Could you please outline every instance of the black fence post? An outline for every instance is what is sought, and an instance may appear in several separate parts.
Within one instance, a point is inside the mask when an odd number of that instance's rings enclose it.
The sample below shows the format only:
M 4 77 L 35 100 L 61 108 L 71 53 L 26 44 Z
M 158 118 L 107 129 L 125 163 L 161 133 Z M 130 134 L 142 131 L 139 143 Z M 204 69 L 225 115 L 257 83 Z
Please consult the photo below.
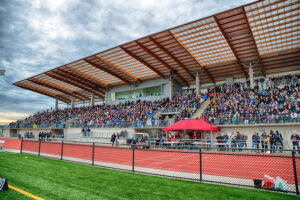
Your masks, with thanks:
M 62 143 L 61 148 L 61 160 L 63 160 L 63 149 L 64 141 L 62 141 L 61 145 Z
M 200 174 L 200 182 L 202 182 L 202 147 L 200 147 L 199 150 L 199 160 Z
M 39 143 L 38 156 L 40 156 L 40 152 L 41 140 L 39 138 Z
M 94 167 L 94 151 L 95 143 L 93 141 L 92 152 L 92 164 Z
M 23 143 L 23 135 L 21 138 L 21 142 L 20 153 L 22 153 Z
M 132 148 L 132 172 L 134 172 L 134 165 L 135 155 L 134 151 L 135 153 L 135 146 L 133 143 Z
M 296 162 L 295 157 L 296 152 L 293 150 L 292 152 L 293 166 L 294 172 L 295 186 L 296 190 L 296 194 L 299 195 L 298 181 L 297 174 Z

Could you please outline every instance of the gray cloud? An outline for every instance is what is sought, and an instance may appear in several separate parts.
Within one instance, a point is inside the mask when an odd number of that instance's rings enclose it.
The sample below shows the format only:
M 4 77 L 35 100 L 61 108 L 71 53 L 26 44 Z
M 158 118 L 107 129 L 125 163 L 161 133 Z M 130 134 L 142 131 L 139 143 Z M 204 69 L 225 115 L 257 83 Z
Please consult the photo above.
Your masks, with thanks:
M 0 5 L 0 69 L 6 69 L 6 77 L 0 77 L 0 112 L 7 112 L 32 113 L 44 108 L 50 108 L 54 103 L 53 99 L 42 95 L 15 87 L 12 83 L 53 68 L 95 53 L 141 37 L 220 12 L 235 7 L 251 2 L 252 0 L 233 1 L 229 0 L 212 0 L 208 1 L 186 0 L 149 0 L 145 1 L 135 0 L 126 1 L 120 0 L 109 1 L 105 0 L 96 1 L 62 0 L 58 1 L 50 0 L 34 0 L 30 1 L 16 0 L 1 0 Z

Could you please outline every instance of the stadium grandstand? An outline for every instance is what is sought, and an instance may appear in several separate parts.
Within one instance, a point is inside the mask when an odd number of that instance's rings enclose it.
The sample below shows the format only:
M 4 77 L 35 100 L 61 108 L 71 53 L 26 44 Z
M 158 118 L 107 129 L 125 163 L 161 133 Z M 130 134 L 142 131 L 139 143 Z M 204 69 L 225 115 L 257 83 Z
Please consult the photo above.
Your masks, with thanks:
M 22 144 L 16 143 L 21 151 L 36 152 L 40 155 L 41 140 L 48 146 L 54 141 L 64 146 L 64 142 L 85 143 L 77 148 L 75 144 L 60 148 L 62 153 L 52 153 L 61 158 L 66 157 L 92 161 L 94 165 L 97 160 L 97 151 L 102 166 L 135 171 L 125 150 L 132 149 L 132 145 L 142 144 L 144 148 L 150 148 L 149 152 L 143 154 L 149 161 L 142 161 L 137 165 L 139 172 L 167 176 L 173 176 L 163 170 L 182 172 L 179 177 L 193 180 L 188 173 L 196 174 L 200 170 L 202 182 L 202 167 L 184 169 L 182 163 L 191 164 L 195 154 L 188 158 L 179 160 L 174 155 L 179 152 L 196 153 L 197 159 L 202 162 L 197 153 L 204 148 L 206 155 L 216 163 L 204 169 L 205 179 L 209 182 L 248 186 L 253 184 L 245 181 L 264 177 L 268 173 L 274 176 L 279 176 L 285 181 L 285 191 L 299 194 L 298 185 L 293 178 L 293 168 L 289 166 L 286 172 L 278 170 L 282 168 L 294 148 L 299 154 L 300 128 L 300 5 L 299 0 L 266 0 L 254 2 L 134 40 L 14 83 L 15 86 L 51 97 L 55 103 L 53 108 L 47 108 L 10 124 L 2 129 L 2 138 L 22 138 Z M 204 126 L 193 130 L 189 126 L 171 131 L 163 131 L 164 128 L 175 124 L 183 120 L 197 120 Z M 151 165 L 151 154 L 154 160 L 163 157 L 163 152 L 168 163 L 166 147 L 175 151 L 169 155 L 173 163 L 169 165 Z M 239 168 L 240 172 L 223 172 L 217 167 L 225 164 Z M 260 161 L 261 172 L 252 171 L 254 162 L 247 160 L 249 156 Z M 113 144 L 124 145 L 124 149 L 118 147 L 113 154 L 108 152 Z M 93 151 L 92 157 L 84 155 L 91 150 L 84 149 L 88 143 Z M 228 156 L 220 159 L 213 157 L 212 152 L 222 153 L 215 156 Z M 240 160 L 240 166 L 229 163 L 235 159 Z M 216 129 L 203 129 L 207 122 Z M 48 151 L 44 150 L 47 157 L 55 150 Z M 241 156 L 243 151 L 248 156 L 238 157 L 235 153 Z M 12 141 L 7 140 L 8 145 L 16 145 Z M 95 147 L 95 143 L 103 145 L 107 147 Z M 217 176 L 228 177 L 217 180 Z M 298 155 L 295 163 L 300 164 Z M 228 153 L 235 154 L 229 159 Z M 149 171 L 149 168 L 162 171 Z M 139 155 L 136 149 L 137 160 Z
M 299 63 L 300 59 L 299 40 L 299 1 L 259 1 L 201 19 L 135 40 L 64 65 L 40 74 L 15 83 L 19 87 L 46 95 L 55 99 L 55 108 L 42 111 L 10 125 L 11 128 L 61 128 L 89 126 L 95 128 L 113 127 L 124 128 L 160 128 L 182 119 L 204 119 L 209 122 L 218 125 L 233 125 L 293 123 L 299 122 Z M 66 103 L 67 108 L 58 109 L 59 102 Z M 11 130 L 15 134 L 17 130 Z

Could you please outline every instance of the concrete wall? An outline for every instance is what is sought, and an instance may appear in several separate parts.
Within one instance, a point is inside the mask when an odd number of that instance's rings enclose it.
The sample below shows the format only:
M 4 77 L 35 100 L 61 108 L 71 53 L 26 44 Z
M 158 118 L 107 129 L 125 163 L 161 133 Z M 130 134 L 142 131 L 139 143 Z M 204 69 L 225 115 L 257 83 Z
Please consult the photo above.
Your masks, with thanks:
M 112 134 L 115 133 L 119 133 L 123 130 L 124 131 L 125 129 L 128 133 L 128 137 L 130 138 L 133 136 L 134 130 L 135 129 L 129 128 L 90 128 L 91 130 L 90 136 L 94 138 L 106 138 L 110 139 Z M 67 128 L 69 129 L 65 129 L 65 131 L 64 135 L 66 139 L 76 139 L 82 137 L 82 135 L 81 128 Z
M 152 87 L 157 86 L 161 86 L 162 88 L 162 95 L 160 96 L 145 97 L 132 99 L 126 99 L 132 101 L 136 101 L 137 99 L 148 100 L 153 100 L 151 101 L 161 98 L 170 96 L 169 95 L 169 80 L 167 79 L 154 79 L 156 80 L 151 80 L 143 82 L 137 85 L 124 85 L 118 86 L 111 88 L 108 92 L 107 99 L 106 103 L 111 104 L 118 104 L 118 103 L 126 101 L 127 100 L 121 100 L 111 101 L 111 93 L 119 92 L 124 91 L 134 90 L 144 88 Z
M 52 131 L 50 132 L 55 133 L 57 134 L 55 129 L 43 129 L 35 128 L 29 129 L 31 128 L 26 128 L 14 129 L 4 128 L 3 131 L 3 137 L 15 137 L 15 138 L 19 135 L 17 134 L 21 134 L 21 136 L 25 136 L 23 135 L 27 132 L 32 132 L 32 133 L 34 137 L 34 138 L 38 138 L 39 131 L 40 132 L 48 132 Z
M 224 134 L 224 132 L 231 133 L 236 133 L 237 131 L 245 133 L 249 137 L 247 142 L 248 148 L 251 147 L 251 138 L 254 131 L 258 132 L 260 134 L 264 132 L 268 134 L 271 130 L 275 131 L 278 130 L 282 135 L 285 142 L 285 149 L 289 149 L 292 148 L 292 143 L 290 142 L 290 138 L 293 131 L 295 131 L 300 135 L 300 124 L 288 124 L 282 125 L 273 124 L 269 125 L 249 125 L 247 126 L 243 125 L 239 126 L 235 126 L 229 125 L 221 126 L 221 132 L 213 132 L 212 135 L 214 140 L 218 133 Z M 66 139 L 74 140 L 78 141 L 87 142 L 109 142 L 110 138 L 113 133 L 120 133 L 121 131 L 126 129 L 128 133 L 128 138 L 131 138 L 135 132 L 145 132 L 150 134 L 150 137 L 153 137 L 156 133 L 160 131 L 160 129 L 154 128 L 139 128 L 135 129 L 131 128 L 91 128 L 91 138 L 86 138 L 82 137 L 81 128 L 68 128 L 64 130 L 64 135 Z M 55 132 L 54 130 L 48 129 L 11 129 L 3 128 L 3 137 L 7 138 L 12 137 L 17 137 L 17 133 L 21 133 L 23 137 L 25 132 L 32 132 L 36 139 L 38 137 L 38 132 L 43 131 L 49 132 L 50 131 Z M 205 132 L 202 134 L 202 138 L 205 138 L 206 133 L 211 133 L 209 132 Z
M 274 124 L 270 125 L 258 125 L 238 126 L 227 126 L 229 125 L 223 126 L 218 126 L 221 127 L 221 132 L 213 132 L 213 139 L 215 139 L 218 133 L 224 134 L 224 132 L 231 133 L 236 133 L 237 131 L 245 133 L 248 137 L 248 138 L 247 144 L 249 149 L 251 146 L 251 138 L 254 131 L 255 131 L 260 134 L 264 132 L 269 135 L 270 130 L 276 131 L 277 130 L 282 134 L 284 142 L 285 147 L 283 148 L 288 149 L 292 148 L 292 144 L 290 140 L 291 135 L 293 131 L 296 131 L 300 136 L 300 124 L 289 124 L 281 125 Z

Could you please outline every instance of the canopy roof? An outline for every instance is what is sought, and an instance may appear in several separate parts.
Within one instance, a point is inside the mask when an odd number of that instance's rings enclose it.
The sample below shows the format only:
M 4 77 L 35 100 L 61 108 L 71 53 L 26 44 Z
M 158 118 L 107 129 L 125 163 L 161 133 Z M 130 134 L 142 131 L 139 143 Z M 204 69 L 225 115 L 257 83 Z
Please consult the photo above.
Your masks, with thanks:
M 173 124 L 166 127 L 162 128 L 163 131 L 174 131 L 191 130 L 210 131 L 220 131 L 220 128 L 212 125 L 201 119 L 197 120 L 181 120 Z
M 195 85 L 195 73 L 199 71 L 202 84 L 224 81 L 226 77 L 243 78 L 247 77 L 249 61 L 253 63 L 254 76 L 263 76 L 292 71 L 300 70 L 300 25 L 299 0 L 265 0 L 258 1 L 176 27 L 135 40 L 64 65 L 27 79 L 14 83 L 18 87 L 30 90 L 67 102 L 74 96 L 76 101 L 89 100 L 92 91 L 95 95 L 96 99 L 103 98 L 107 89 L 119 85 L 140 83 L 146 80 L 169 77 L 171 73 L 177 71 L 176 80 L 183 86 Z

